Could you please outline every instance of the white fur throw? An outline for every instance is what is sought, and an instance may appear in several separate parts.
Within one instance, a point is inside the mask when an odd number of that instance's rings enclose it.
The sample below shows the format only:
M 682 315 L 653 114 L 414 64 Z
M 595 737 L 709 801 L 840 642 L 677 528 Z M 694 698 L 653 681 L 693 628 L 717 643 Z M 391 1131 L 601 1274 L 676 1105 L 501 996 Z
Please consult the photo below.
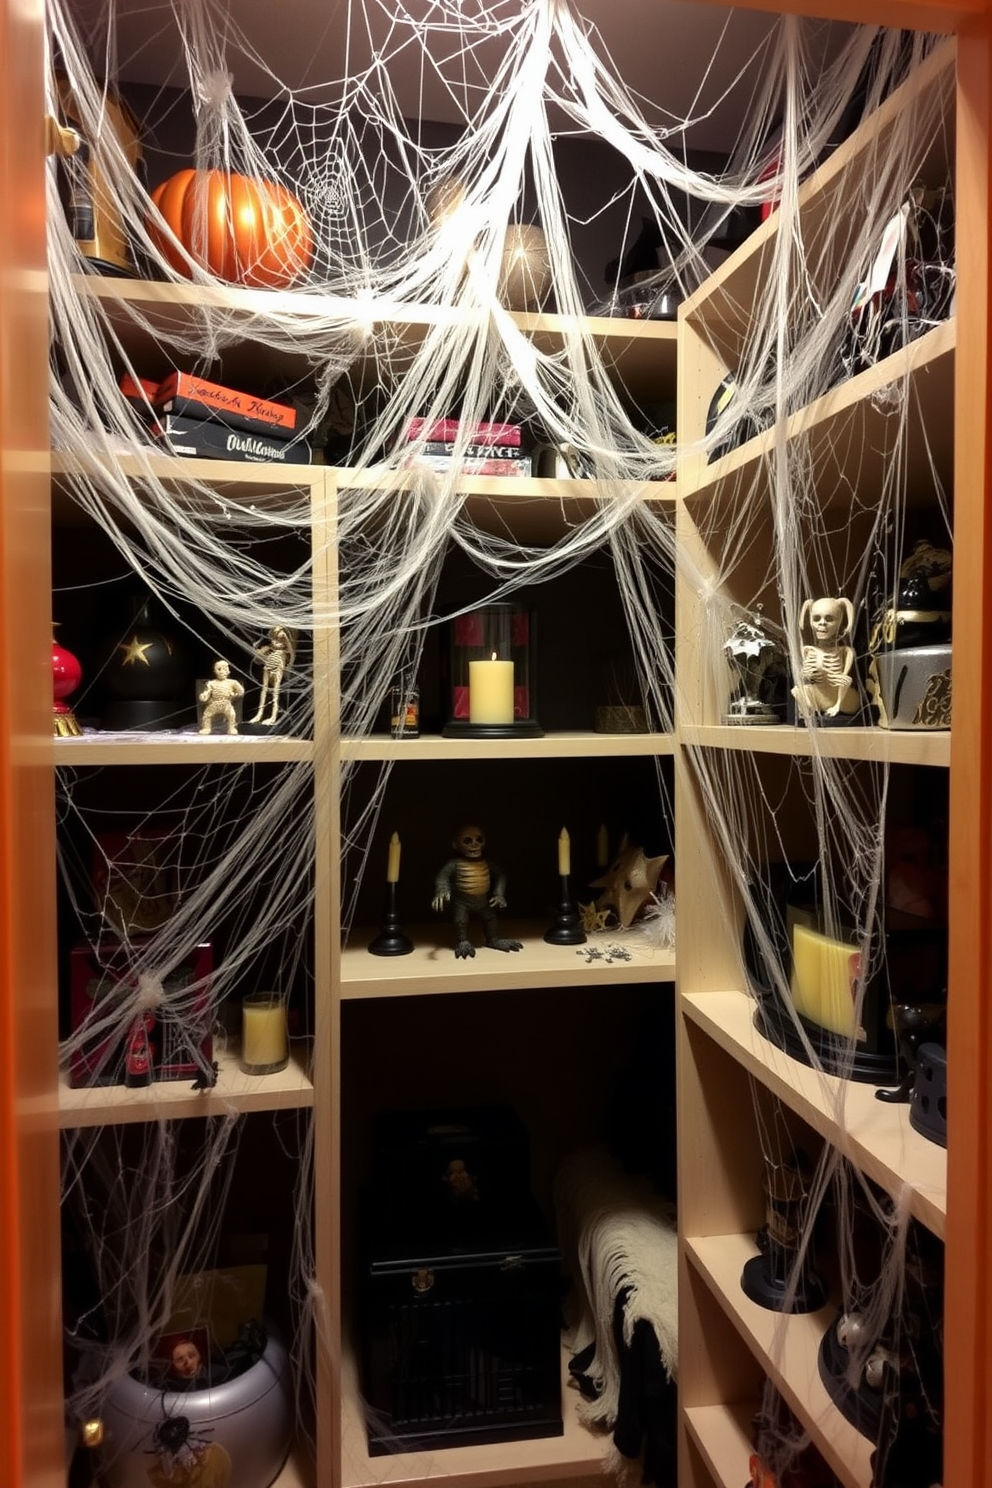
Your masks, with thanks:
M 623 1289 L 628 1289 L 623 1315 L 623 1342 L 630 1344 L 636 1322 L 644 1319 L 653 1329 L 665 1370 L 672 1380 L 677 1374 L 677 1238 L 674 1205 L 661 1197 L 647 1179 L 628 1175 L 603 1146 L 576 1151 L 562 1163 L 554 1182 L 560 1241 L 576 1286 L 578 1313 L 571 1345 L 574 1354 L 595 1344 L 591 1362 L 582 1371 L 596 1383 L 598 1399 L 580 1401 L 579 1416 L 588 1422 L 611 1426 L 616 1422 L 621 1372 L 613 1330 L 616 1299 Z

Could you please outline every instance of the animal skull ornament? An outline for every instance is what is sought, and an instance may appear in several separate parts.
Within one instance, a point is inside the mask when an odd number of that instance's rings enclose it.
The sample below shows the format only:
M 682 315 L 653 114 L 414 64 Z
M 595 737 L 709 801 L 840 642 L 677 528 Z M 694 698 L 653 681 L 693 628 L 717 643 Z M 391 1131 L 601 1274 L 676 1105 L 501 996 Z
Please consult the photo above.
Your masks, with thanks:
M 477 825 L 469 824 L 459 828 L 451 842 L 457 856 L 448 860 L 436 876 L 432 907 L 439 912 L 451 901 L 456 935 L 455 956 L 461 958 L 475 957 L 475 948 L 468 937 L 468 921 L 474 916 L 482 920 L 485 946 L 502 951 L 520 951 L 522 942 L 498 936 L 495 910 L 505 908 L 505 875 L 498 865 L 488 862 L 484 856 L 485 834 Z
M 621 844 L 616 858 L 602 876 L 590 882 L 590 886 L 604 891 L 597 899 L 595 909 L 615 918 L 616 924 L 625 929 L 629 928 L 636 916 L 656 891 L 660 875 L 669 855 L 647 858 L 642 847 L 631 845 L 625 837 Z M 604 922 L 607 926 L 611 923 L 608 917 Z

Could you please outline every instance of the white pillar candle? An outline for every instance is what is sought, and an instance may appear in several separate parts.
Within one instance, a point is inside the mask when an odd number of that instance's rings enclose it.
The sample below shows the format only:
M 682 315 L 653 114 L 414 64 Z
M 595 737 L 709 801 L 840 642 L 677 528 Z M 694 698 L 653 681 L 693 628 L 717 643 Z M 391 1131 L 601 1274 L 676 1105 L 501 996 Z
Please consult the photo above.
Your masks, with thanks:
M 494 656 L 490 661 L 469 661 L 469 720 L 471 724 L 486 725 L 512 725 L 514 717 L 514 669 L 512 661 L 500 661 Z
M 242 1006 L 242 1041 L 241 1068 L 249 1074 L 273 1073 L 285 1067 L 288 1062 L 288 1042 L 286 1006 L 276 993 L 252 993 L 244 998 Z

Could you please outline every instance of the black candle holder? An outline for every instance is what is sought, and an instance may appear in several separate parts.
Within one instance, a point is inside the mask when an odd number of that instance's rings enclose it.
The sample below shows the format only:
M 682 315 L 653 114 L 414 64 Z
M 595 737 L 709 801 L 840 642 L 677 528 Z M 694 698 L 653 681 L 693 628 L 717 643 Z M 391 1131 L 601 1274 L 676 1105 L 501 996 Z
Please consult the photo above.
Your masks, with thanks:
M 396 905 L 397 893 L 397 883 L 388 881 L 387 886 L 381 929 L 367 948 L 371 954 L 382 956 L 397 956 L 411 953 L 414 948 L 413 942 L 403 933 Z
M 580 916 L 571 898 L 569 874 L 560 874 L 559 879 L 559 898 L 554 923 L 545 933 L 543 938 L 546 942 L 559 945 L 576 945 L 584 943 L 587 937 L 581 926 Z

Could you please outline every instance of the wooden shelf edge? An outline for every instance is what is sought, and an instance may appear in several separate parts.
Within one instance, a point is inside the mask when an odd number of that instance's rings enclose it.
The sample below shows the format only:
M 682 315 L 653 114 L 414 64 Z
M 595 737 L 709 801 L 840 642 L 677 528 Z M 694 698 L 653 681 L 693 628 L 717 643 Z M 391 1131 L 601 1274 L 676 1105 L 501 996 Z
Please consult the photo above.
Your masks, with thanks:
M 230 1114 L 310 1108 L 315 1097 L 308 1071 L 309 1055 L 298 1047 L 291 1049 L 290 1063 L 285 1070 L 268 1076 L 247 1076 L 240 1071 L 236 1055 L 228 1050 L 217 1057 L 219 1072 L 217 1085 L 210 1090 L 194 1091 L 190 1081 L 159 1081 L 139 1089 L 129 1089 L 121 1085 L 71 1088 L 64 1073 L 59 1080 L 59 1124 L 65 1130 Z
M 951 730 L 894 730 L 877 727 L 822 729 L 810 729 L 783 724 L 770 726 L 703 725 L 681 723 L 675 727 L 677 744 L 745 752 L 810 758 L 817 757 L 883 763 L 919 765 L 947 768 L 950 764 Z
M 77 274 L 72 279 L 79 294 L 123 307 L 193 309 L 205 307 L 262 317 L 289 313 L 338 318 L 346 327 L 349 321 L 367 327 L 371 309 L 373 325 L 386 323 L 404 325 L 412 329 L 457 321 L 452 308 L 384 300 L 356 301 L 353 297 L 334 294 L 312 285 L 286 290 L 255 290 L 233 285 L 199 285 L 186 281 L 111 278 L 93 274 Z M 580 330 L 599 339 L 621 343 L 635 341 L 676 342 L 677 322 L 588 315 L 568 315 L 545 311 L 510 311 L 511 320 L 527 335 L 565 335 Z
M 601 1476 L 611 1438 L 584 1425 L 578 1418 L 579 1393 L 569 1382 L 567 1348 L 562 1344 L 562 1405 L 564 1430 L 561 1436 L 477 1446 L 461 1446 L 429 1452 L 401 1453 L 372 1458 L 368 1455 L 365 1425 L 354 1355 L 345 1352 L 342 1395 L 342 1457 L 341 1488 L 373 1488 L 374 1484 L 392 1488 L 422 1484 L 428 1477 L 432 1483 L 449 1483 L 460 1488 L 497 1488 L 501 1485 L 544 1482 Z
M 941 360 L 953 358 L 956 342 L 956 320 L 952 318 L 940 324 L 876 364 L 829 389 L 825 394 L 787 418 L 783 437 L 787 443 L 802 435 L 815 434 L 832 420 L 864 404 L 882 389 L 908 377 L 912 378 L 936 366 Z M 680 500 L 695 502 L 713 498 L 727 482 L 740 480 L 772 452 L 779 436 L 777 430 L 773 428 L 764 431 L 709 465 L 703 466 L 695 484 L 682 486 L 679 493 Z
M 374 956 L 366 948 L 377 930 L 356 928 L 341 955 L 341 998 L 345 1000 L 389 997 L 568 988 L 591 984 L 610 985 L 673 981 L 675 977 L 675 952 L 652 948 L 635 930 L 599 933 L 580 946 L 552 946 L 543 940 L 545 924 L 501 922 L 500 933 L 523 941 L 521 952 L 503 953 L 479 946 L 474 958 L 455 959 L 448 920 L 428 926 L 405 926 L 405 932 L 415 945 L 412 954 L 388 957 Z M 629 952 L 631 960 L 605 959 L 612 944 Z M 589 951 L 602 950 L 603 956 L 590 959 Z
M 349 760 L 409 762 L 420 760 L 453 760 L 535 758 L 541 759 L 653 756 L 668 756 L 675 752 L 675 737 L 670 734 L 610 734 L 579 730 L 552 733 L 537 739 L 451 739 L 436 735 L 424 735 L 408 739 L 394 739 L 386 735 L 342 738 L 342 758 Z
M 684 1238 L 687 1258 L 719 1304 L 724 1313 L 803 1426 L 845 1488 L 866 1488 L 871 1481 L 870 1457 L 875 1445 L 857 1431 L 837 1409 L 820 1379 L 816 1360 L 822 1334 L 836 1319 L 836 1310 L 831 1303 L 813 1313 L 785 1315 L 765 1309 L 750 1301 L 739 1285 L 744 1263 L 760 1253 L 753 1235 L 729 1235 Z
M 840 176 L 857 165 L 860 154 L 874 145 L 883 131 L 891 126 L 911 103 L 930 87 L 953 89 L 956 54 L 956 40 L 952 37 L 940 43 L 930 54 L 827 159 L 799 188 L 798 203 L 801 213 Z M 725 292 L 737 274 L 746 267 L 751 259 L 767 249 L 778 229 L 777 215 L 773 212 L 679 308 L 679 321 L 694 318 L 715 292 Z
M 751 1402 L 685 1407 L 683 1414 L 688 1434 L 719 1488 L 744 1488 L 748 1480 L 748 1462 L 753 1449 L 752 1419 L 760 1408 L 760 1400 Z
M 879 1102 L 874 1098 L 876 1086 L 820 1073 L 794 1059 L 765 1038 L 753 1026 L 754 999 L 744 991 L 681 993 L 680 1006 L 684 1015 L 863 1172 L 895 1198 L 906 1185 L 911 1190 L 910 1212 L 933 1233 L 943 1239 L 947 1204 L 947 1151 L 910 1127 L 908 1105 Z
M 187 765 L 214 764 L 233 765 L 263 763 L 305 763 L 314 761 L 314 745 L 312 740 L 280 736 L 233 736 L 216 735 L 206 738 L 194 733 L 161 731 L 144 733 L 88 733 L 75 738 L 55 739 L 54 744 L 54 761 L 57 766 L 117 765 Z

